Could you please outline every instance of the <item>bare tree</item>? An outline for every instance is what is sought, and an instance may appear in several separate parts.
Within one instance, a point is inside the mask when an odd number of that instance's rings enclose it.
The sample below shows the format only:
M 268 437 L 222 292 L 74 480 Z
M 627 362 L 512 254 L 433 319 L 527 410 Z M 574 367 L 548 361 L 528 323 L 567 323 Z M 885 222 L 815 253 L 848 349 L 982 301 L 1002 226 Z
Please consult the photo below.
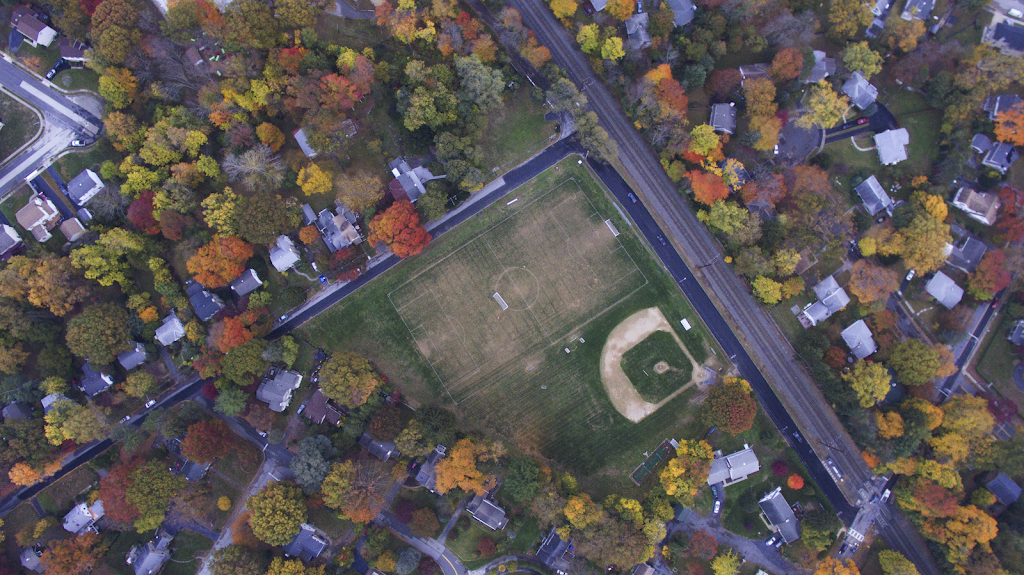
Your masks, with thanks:
M 239 155 L 227 153 L 222 164 L 222 168 L 231 178 L 242 182 L 250 191 L 264 191 L 279 187 L 283 180 L 285 168 L 282 159 L 267 146 L 259 145 Z
M 126 208 L 130 202 L 129 198 L 121 194 L 119 189 L 115 185 L 107 184 L 91 201 L 89 208 L 92 213 L 100 220 L 109 221 L 120 219 L 126 217 Z

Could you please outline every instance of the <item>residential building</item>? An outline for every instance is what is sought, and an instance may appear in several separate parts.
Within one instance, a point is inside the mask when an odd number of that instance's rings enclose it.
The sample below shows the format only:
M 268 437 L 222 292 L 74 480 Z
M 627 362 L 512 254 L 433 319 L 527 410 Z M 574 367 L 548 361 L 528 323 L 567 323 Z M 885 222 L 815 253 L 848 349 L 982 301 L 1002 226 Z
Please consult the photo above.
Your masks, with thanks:
M 1023 489 L 1005 473 L 1001 472 L 998 475 L 986 484 L 986 488 L 994 495 L 999 503 L 1003 505 L 1010 505 L 1016 502 L 1020 497 Z
M 976 134 L 972 137 L 971 146 L 972 150 L 977 153 L 986 153 L 992 146 L 992 142 L 990 138 L 983 134 Z
M 380 441 L 375 439 L 365 431 L 360 437 L 358 442 L 362 446 L 371 454 L 384 461 L 395 458 L 396 459 L 401 455 L 393 442 L 387 441 Z
M 813 50 L 814 64 L 809 73 L 805 81 L 807 83 L 816 83 L 835 73 L 836 69 L 836 59 L 827 57 L 825 51 Z
M 304 227 L 316 223 L 317 215 L 308 203 L 301 206 L 302 216 L 302 220 Z
M 436 445 L 435 449 L 425 457 L 424 461 L 420 466 L 415 478 L 418 484 L 426 488 L 431 492 L 435 492 L 436 480 L 436 466 L 439 461 L 444 458 L 446 451 L 446 447 L 442 445 Z
M 947 309 L 951 309 L 957 305 L 962 299 L 965 291 L 960 287 L 948 276 L 941 271 L 937 271 L 931 279 L 926 283 L 925 288 L 926 292 L 936 299 Z
M 992 168 L 1004 174 L 1008 171 L 1017 160 L 1020 155 L 1016 148 L 1011 144 L 1003 142 L 992 142 L 991 146 L 983 156 L 981 163 L 985 166 Z
M 762 512 L 761 516 L 770 530 L 778 534 L 787 545 L 800 538 L 800 527 L 799 522 L 790 506 L 781 493 L 781 487 L 776 487 L 773 491 L 765 495 L 758 503 Z
M 4 223 L 0 223 L 0 261 L 8 259 L 12 256 L 24 250 L 25 245 L 17 231 L 11 226 Z
M 23 548 L 20 553 L 19 557 L 21 565 L 26 569 L 39 573 L 46 571 L 46 566 L 41 563 L 40 558 L 43 552 L 44 551 L 37 551 L 33 548 Z
M 137 342 L 129 342 L 133 345 L 127 350 L 118 354 L 117 359 L 121 366 L 126 370 L 130 370 L 144 363 L 147 359 L 147 354 L 144 344 Z
M 873 217 L 883 210 L 887 213 L 891 215 L 894 205 L 892 200 L 885 191 L 875 176 L 871 176 L 855 187 L 855 191 L 861 199 L 864 207 L 868 214 Z
M 54 393 L 46 396 L 40 401 L 44 411 L 44 415 L 48 413 L 58 406 L 59 402 L 66 402 L 70 401 L 68 398 L 61 394 Z
M 736 117 L 737 111 L 734 103 L 717 103 L 712 105 L 711 110 L 710 125 L 717 131 L 729 134 L 734 134 L 736 127 Z
M 858 72 L 854 72 L 844 84 L 841 91 L 848 96 L 853 104 L 863 111 L 871 106 L 876 100 L 879 91 Z
M 230 283 L 230 287 L 239 297 L 244 296 L 259 288 L 263 285 L 254 269 L 249 268 Z
M 276 367 L 271 367 L 264 376 L 263 380 L 257 390 L 256 398 L 268 404 L 271 410 L 279 413 L 284 411 L 290 403 L 294 390 L 300 386 L 303 376 L 298 372 L 286 370 Z
M 391 161 L 388 165 L 394 178 L 389 184 L 389 190 L 395 201 L 409 201 L 414 203 L 426 191 L 424 185 L 428 181 L 441 178 L 445 176 L 434 176 L 427 168 L 420 166 L 413 168 L 402 156 Z
M 935 0 L 908 0 L 901 15 L 901 19 L 908 21 L 915 19 L 926 21 L 930 15 L 935 5 Z
M 597 12 L 601 11 L 605 8 L 607 4 L 607 0 L 592 0 L 591 4 Z
M 88 361 L 82 366 L 82 371 L 83 375 L 80 384 L 80 389 L 88 396 L 92 398 L 113 386 L 113 379 L 110 375 L 94 369 Z
M 1000 201 L 997 194 L 978 192 L 971 188 L 965 187 L 961 187 L 952 201 L 952 205 L 964 211 L 969 217 L 986 225 L 990 225 L 994 224 L 998 213 L 998 209 L 1000 205 Z
M 342 418 L 347 415 L 347 409 L 343 409 L 338 407 L 318 388 L 306 403 L 306 407 L 301 414 L 315 424 L 322 424 L 326 421 L 335 426 L 340 425 Z
M 310 524 L 303 523 L 300 527 L 300 531 L 290 543 L 284 546 L 285 555 L 289 557 L 296 557 L 306 562 L 319 557 L 330 544 L 330 540 L 327 534 Z
M 641 563 L 635 566 L 634 567 L 631 572 L 631 575 L 655 575 L 656 572 L 655 569 L 645 562 L 646 563 Z
M 157 328 L 155 335 L 155 339 L 162 345 L 166 347 L 172 344 L 185 336 L 185 330 L 183 325 L 173 311 L 168 316 L 164 318 L 162 325 Z
M 873 339 L 872 334 L 865 321 L 862 319 L 855 322 L 841 332 L 841 336 L 851 351 L 851 354 L 858 359 L 864 359 L 876 351 L 877 347 Z
M 889 130 L 875 135 L 874 140 L 879 157 L 879 161 L 884 165 L 893 165 L 905 160 L 908 158 L 906 147 L 909 143 L 909 132 L 904 128 L 900 128 L 895 130 Z
M 570 564 L 574 557 L 574 551 L 570 540 L 564 540 L 557 534 L 555 526 L 552 528 L 543 540 L 536 554 L 536 558 L 542 562 L 545 566 L 552 570 L 558 575 L 566 575 L 570 567 Z
M 159 529 L 154 539 L 141 546 L 134 547 L 129 553 L 127 563 L 132 566 L 135 575 L 154 575 L 158 573 L 169 559 L 171 554 L 170 544 L 174 536 L 164 529 Z
M 87 60 L 86 53 L 91 47 L 79 41 L 62 36 L 58 41 L 58 45 L 61 58 L 69 62 L 84 62 Z
M 695 16 L 696 8 L 692 0 L 665 0 L 674 15 L 673 21 L 675 26 L 684 26 L 692 21 Z
M 86 229 L 78 218 L 70 218 L 65 220 L 60 224 L 59 228 L 61 232 L 69 242 L 73 242 L 77 240 L 86 233 Z
M 760 471 L 760 465 L 756 455 L 750 445 L 744 444 L 744 449 L 723 457 L 720 452 L 716 452 L 715 457 L 712 462 L 707 482 L 710 486 L 721 483 L 727 486 L 744 480 L 751 475 Z
M 465 509 L 479 522 L 492 530 L 502 530 L 508 521 L 505 510 L 490 500 L 480 495 L 475 495 Z
M 10 25 L 20 33 L 28 43 L 34 47 L 42 46 L 47 48 L 57 36 L 57 32 L 47 25 L 48 19 L 45 13 L 32 6 L 23 4 L 18 6 L 13 10 Z
M 316 156 L 318 152 L 309 144 L 304 128 L 301 128 L 293 132 L 293 136 L 298 144 L 301 150 L 307 158 L 312 158 Z
M 20 419 L 28 419 L 31 417 L 31 413 L 28 407 L 17 402 L 12 402 L 1 409 L 0 414 L 4 422 L 5 421 Z
M 950 231 L 954 239 L 954 244 L 947 246 L 947 263 L 967 273 L 973 273 L 983 257 L 990 247 L 986 244 L 972 235 L 965 229 L 953 222 L 950 226 Z
M 1020 104 L 1024 103 L 1024 99 L 1014 94 L 1002 94 L 991 96 L 986 99 L 983 105 L 983 110 L 988 113 L 990 120 L 995 121 L 998 113 L 1006 111 Z
M 1016 346 L 1024 345 L 1024 319 L 1019 319 L 1013 323 L 1008 335 L 1007 339 Z M 6 412 L 3 418 L 7 418 Z
M 190 482 L 195 483 L 201 480 L 212 466 L 212 462 L 202 463 L 203 464 L 186 459 L 185 459 L 175 474 L 184 478 Z
M 982 42 L 990 45 L 998 49 L 1005 54 L 1019 57 L 1024 55 L 1024 27 L 1013 25 L 1007 21 L 1002 21 L 994 25 L 986 27 L 983 32 Z
M 15 216 L 19 225 L 26 230 L 39 242 L 45 242 L 52 238 L 50 231 L 57 226 L 61 218 L 61 214 L 53 203 L 47 198 L 41 195 L 33 195 L 25 206 L 18 211 Z
M 850 298 L 844 289 L 840 287 L 833 276 L 828 276 L 814 286 L 813 290 L 818 298 L 816 302 L 809 305 L 800 313 L 812 327 L 825 320 L 849 304 Z
M 271 248 L 269 254 L 271 262 L 276 270 L 283 273 L 289 269 L 299 261 L 300 257 L 299 253 L 290 237 L 286 235 L 280 235 L 276 241 L 276 245 Z
M 756 64 L 739 66 L 739 70 L 741 75 L 741 86 L 748 79 L 766 78 L 770 79 L 770 64 L 761 63 Z
M 333 213 L 328 209 L 322 210 L 318 215 L 316 222 L 317 227 L 325 244 L 331 252 L 335 252 L 351 245 L 361 243 L 362 239 L 354 224 L 357 217 L 346 209 L 339 208 L 337 214 Z
M 625 21 L 625 26 L 627 34 L 627 47 L 631 50 L 640 50 L 651 46 L 651 37 L 648 31 L 649 21 L 649 13 L 643 12 L 632 16 Z
M 64 517 L 63 526 L 65 530 L 76 535 L 80 535 L 87 531 L 97 532 L 94 526 L 95 522 L 104 515 L 103 503 L 102 500 L 98 500 L 90 506 L 83 502 L 79 503 L 69 512 Z
M 85 169 L 74 178 L 67 185 L 67 194 L 69 198 L 76 207 L 81 207 L 85 205 L 96 195 L 103 189 L 104 185 L 102 181 L 96 173 L 89 169 Z
M 186 292 L 190 302 L 198 318 L 202 321 L 208 321 L 216 315 L 225 305 L 222 299 L 214 294 L 206 290 L 202 284 L 193 279 L 185 283 Z

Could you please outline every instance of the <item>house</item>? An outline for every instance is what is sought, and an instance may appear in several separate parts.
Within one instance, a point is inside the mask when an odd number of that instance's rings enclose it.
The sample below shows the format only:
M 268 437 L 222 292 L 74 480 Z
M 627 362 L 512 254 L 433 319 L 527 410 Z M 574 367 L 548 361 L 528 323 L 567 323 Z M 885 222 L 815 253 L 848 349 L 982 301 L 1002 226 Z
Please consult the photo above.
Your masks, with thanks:
M 302 221 L 304 226 L 312 225 L 316 223 L 317 218 L 316 214 L 312 208 L 309 204 L 304 204 L 301 206 L 302 216 Z
M 916 19 L 926 21 L 930 15 L 935 4 L 935 0 L 908 0 L 902 13 L 901 18 L 906 21 Z
M 892 200 L 887 194 L 875 176 L 871 176 L 855 187 L 855 191 L 861 199 L 865 209 L 869 215 L 873 217 L 880 212 L 884 210 L 891 215 L 894 204 Z
M 130 370 L 144 363 L 147 359 L 147 354 L 144 344 L 137 342 L 129 342 L 133 345 L 127 350 L 118 354 L 117 359 L 121 366 L 126 370 Z
M 163 319 L 162 325 L 157 328 L 155 335 L 155 339 L 163 346 L 168 346 L 185 336 L 185 330 L 183 325 L 173 312 Z
M 1020 104 L 1024 103 L 1024 99 L 1014 94 L 1000 94 L 1002 95 L 991 96 L 986 99 L 983 105 L 983 110 L 989 114 L 989 119 L 995 121 L 998 113 L 1006 111 Z
M 94 526 L 95 522 L 104 515 L 103 503 L 102 500 L 98 500 L 90 506 L 83 502 L 79 503 L 69 512 L 64 517 L 63 526 L 65 530 L 76 535 L 80 535 L 89 530 L 97 532 Z
M 135 547 L 128 555 L 127 563 L 133 567 L 135 575 L 154 575 L 159 572 L 165 563 L 169 560 L 171 553 L 170 544 L 174 536 L 165 530 L 159 529 L 155 538 L 144 545 Z
M 558 575 L 566 575 L 570 567 L 570 563 L 574 557 L 574 551 L 570 540 L 564 540 L 557 534 L 555 526 L 554 526 L 543 540 L 535 556 L 539 560 L 547 567 L 552 570 Z
M 1001 142 L 992 142 L 992 145 L 982 158 L 982 164 L 998 171 L 1002 174 L 1006 173 L 1018 159 L 1020 154 L 1012 144 Z
M 208 321 L 216 315 L 225 305 L 222 299 L 214 294 L 206 290 L 202 284 L 193 279 L 185 282 L 186 293 L 193 308 L 198 318 L 202 321 Z
M 39 242 L 47 242 L 52 236 L 49 231 L 56 227 L 61 218 L 61 214 L 49 199 L 41 195 L 33 195 L 25 206 L 20 209 L 15 215 L 17 222 Z
M 741 86 L 746 79 L 769 78 L 770 80 L 770 64 L 759 63 L 757 64 L 740 66 L 739 69 L 741 76 Z
M 343 418 L 347 413 L 347 409 L 344 414 L 341 408 L 336 407 L 326 395 L 318 388 L 306 403 L 306 407 L 301 414 L 315 424 L 321 424 L 326 421 L 335 426 L 339 426 Z
M 942 305 L 948 309 L 952 309 L 961 301 L 965 291 L 960 287 L 948 276 L 941 271 L 937 271 L 931 279 L 926 283 L 925 288 L 926 292 L 939 301 Z
M 91 398 L 105 391 L 113 385 L 113 378 L 109 375 L 100 371 L 96 371 L 88 361 L 82 367 L 82 371 L 83 375 L 80 384 L 80 389 Z
M 349 118 L 342 122 L 341 127 L 341 132 L 345 134 L 346 138 L 350 138 L 354 136 L 358 133 L 359 128 L 356 122 L 353 119 Z
M 592 0 L 591 4 L 594 8 L 595 11 L 600 12 L 605 8 L 607 4 L 607 0 Z
M 844 341 L 850 349 L 852 354 L 858 359 L 863 359 L 872 354 L 877 348 L 872 336 L 871 332 L 865 321 L 862 319 L 855 322 L 841 332 L 841 335 Z
M 32 416 L 29 408 L 17 402 L 12 402 L 1 409 L 0 414 L 4 422 L 5 421 L 20 419 L 28 419 Z
M 800 527 L 799 522 L 791 508 L 781 493 L 781 487 L 776 487 L 773 491 L 765 495 L 758 503 L 762 512 L 761 516 L 770 530 L 778 534 L 787 545 L 800 538 Z
M 185 459 L 180 467 L 175 474 L 184 478 L 189 482 L 195 483 L 201 480 L 212 466 L 212 462 L 200 463 Z
M 952 201 L 952 205 L 964 211 L 969 217 L 986 225 L 991 225 L 995 222 L 1000 204 L 1000 201 L 997 194 L 991 193 L 983 193 L 967 187 L 961 187 Z
M 853 104 L 862 110 L 868 109 L 876 100 L 878 95 L 878 89 L 870 83 L 858 72 L 854 72 L 844 84 L 841 91 L 848 96 Z
M 1024 320 L 1016 320 L 1013 324 L 1011 328 L 1007 339 L 1017 346 L 1024 345 Z M 6 411 L 3 418 L 7 419 Z
M 238 277 L 230 282 L 230 288 L 240 297 L 246 295 L 259 288 L 263 285 L 254 269 L 249 268 Z
M 444 458 L 446 451 L 446 447 L 442 445 L 437 445 L 433 451 L 427 455 L 425 459 L 417 473 L 415 478 L 418 484 L 433 492 L 436 484 L 436 466 L 439 461 Z
M 368 452 L 381 460 L 386 461 L 393 458 L 397 459 L 401 455 L 393 442 L 388 441 L 386 442 L 377 440 L 372 437 L 368 433 L 364 432 L 360 437 L 358 441 L 360 445 L 367 449 Z
M 4 223 L 0 223 L 0 261 L 8 259 L 12 256 L 24 250 L 25 245 L 16 230 L 11 226 Z
M 388 165 L 394 178 L 389 184 L 389 190 L 395 201 L 405 201 L 416 202 L 419 196 L 426 192 L 424 184 L 430 180 L 442 178 L 445 176 L 435 176 L 426 168 L 421 166 L 413 168 L 402 156 L 391 161 Z
M 950 227 L 950 231 L 955 240 L 954 245 L 947 245 L 947 263 L 967 273 L 973 273 L 986 252 L 990 249 L 988 245 L 970 234 L 967 230 L 954 223 Z
M 48 18 L 45 13 L 31 6 L 22 4 L 13 10 L 10 25 L 20 33 L 31 46 L 36 47 L 40 46 L 47 47 L 56 39 L 57 32 L 47 25 Z
M 813 289 L 819 300 L 805 307 L 801 314 L 813 326 L 825 320 L 849 304 L 850 298 L 844 289 L 840 287 L 834 277 L 830 275 L 817 284 Z
M 736 192 L 745 184 L 750 181 L 750 176 L 741 162 L 733 157 L 729 157 L 719 163 L 718 167 L 721 171 L 721 175 L 724 183 L 730 188 L 731 192 Z
M 1014 503 L 1019 499 L 1023 489 L 1005 473 L 1000 472 L 997 476 L 986 484 L 986 488 L 994 495 L 1000 504 L 1005 505 L 1010 505 Z
M 353 213 L 351 219 L 346 215 L 352 213 L 339 208 L 337 216 L 328 209 L 324 209 L 318 215 L 316 223 L 325 244 L 331 252 L 335 252 L 351 245 L 361 243 L 362 239 L 354 224 L 355 217 Z
M 104 185 L 102 181 L 95 172 L 89 169 L 85 169 L 74 178 L 67 185 L 67 194 L 69 198 L 76 207 L 80 207 L 86 204 L 103 189 Z
M 627 34 L 627 47 L 631 50 L 640 50 L 651 46 L 651 37 L 648 31 L 649 21 L 649 13 L 643 12 L 632 16 L 625 21 L 625 25 Z
M 290 237 L 282 235 L 277 238 L 275 246 L 270 249 L 269 254 L 271 262 L 276 270 L 283 273 L 297 263 L 300 259 L 299 253 Z
M 655 569 L 645 562 L 646 563 L 641 563 L 635 566 L 634 567 L 631 572 L 631 575 L 653 575 L 656 573 Z
M 279 413 L 284 411 L 290 403 L 293 391 L 299 387 L 303 378 L 302 374 L 294 371 L 285 370 L 277 367 L 271 367 L 266 373 L 262 382 L 257 390 L 256 398 L 268 404 L 271 410 Z
M 696 8 L 692 0 L 666 0 L 666 2 L 673 12 L 674 18 L 674 26 L 684 26 L 692 21 L 695 16 Z
M 60 402 L 69 402 L 70 400 L 63 395 L 54 393 L 46 396 L 40 401 L 44 411 L 44 415 L 48 413 L 59 406 Z
M 316 156 L 318 152 L 312 148 L 308 141 L 303 127 L 293 132 L 293 136 L 298 144 L 301 150 L 307 158 L 312 158 Z
M 972 150 L 978 154 L 985 153 L 992 147 L 992 142 L 985 134 L 976 134 L 972 137 L 971 146 Z
M 77 240 L 86 233 L 86 229 L 78 218 L 72 218 L 64 220 L 60 225 L 59 228 L 61 232 L 69 242 L 73 242 Z
M 989 26 L 984 29 L 982 40 L 983 43 L 988 44 L 998 49 L 1005 54 L 1019 57 L 1024 55 L 1024 27 L 1013 25 L 1006 21 L 1001 21 L 993 26 Z
M 327 534 L 310 524 L 303 523 L 300 527 L 300 531 L 290 543 L 284 546 L 285 555 L 289 557 L 297 557 L 306 562 L 319 557 L 330 544 Z
M 825 51 L 813 50 L 814 64 L 808 76 L 805 81 L 807 83 L 816 83 L 835 73 L 836 69 L 836 59 L 827 57 Z
M 466 507 L 467 511 L 479 522 L 492 530 L 502 530 L 508 521 L 505 510 L 498 506 L 488 499 L 480 495 L 476 495 Z
M 79 41 L 62 36 L 58 42 L 58 46 L 61 58 L 69 62 L 84 62 L 87 60 L 86 53 L 91 47 Z
M 42 551 L 37 552 L 34 548 L 25 548 L 21 550 L 19 557 L 21 564 L 24 568 L 34 572 L 41 573 L 45 571 L 46 566 L 41 563 L 40 558 L 42 554 Z
M 726 486 L 742 481 L 751 475 L 760 471 L 760 465 L 756 455 L 751 447 L 745 444 L 744 449 L 723 457 L 718 451 L 712 462 L 708 479 L 708 486 L 722 483 Z
M 904 128 L 900 128 L 895 130 L 889 130 L 875 135 L 874 140 L 879 157 L 879 161 L 884 165 L 893 165 L 898 163 L 907 159 L 907 154 L 906 147 L 909 143 L 909 132 Z
M 712 105 L 710 121 L 709 124 L 717 131 L 732 135 L 736 128 L 736 108 L 734 103 L 718 103 Z

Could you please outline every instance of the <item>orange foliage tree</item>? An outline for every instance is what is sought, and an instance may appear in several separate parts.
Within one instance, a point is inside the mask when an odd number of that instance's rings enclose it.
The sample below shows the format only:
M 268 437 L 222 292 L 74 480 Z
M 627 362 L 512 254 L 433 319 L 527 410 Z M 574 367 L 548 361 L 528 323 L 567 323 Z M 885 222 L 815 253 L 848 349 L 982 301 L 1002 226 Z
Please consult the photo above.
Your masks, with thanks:
M 782 174 L 770 174 L 770 175 L 750 182 L 743 186 L 741 190 L 741 195 L 745 204 L 750 204 L 763 205 L 773 209 L 778 202 L 786 196 L 786 188 Z
M 1007 110 L 999 112 L 996 116 L 995 136 L 999 141 L 1009 143 L 1018 146 L 1024 145 L 1024 103 L 1019 103 Z
M 371 245 L 375 246 L 380 243 L 388 244 L 392 252 L 402 258 L 421 253 L 422 249 L 431 239 L 430 234 L 422 227 L 418 213 L 410 202 L 403 200 L 394 203 L 383 213 L 376 216 L 369 224 L 370 231 L 369 238 Z
M 77 575 L 91 571 L 94 565 L 103 557 L 105 549 L 100 543 L 100 534 L 88 532 L 82 535 L 52 542 L 49 547 L 40 558 L 41 563 L 47 567 L 49 573 L 56 575 Z
M 797 78 L 801 73 L 803 66 L 803 55 L 801 51 L 795 48 L 785 48 L 777 53 L 772 62 L 770 72 L 773 79 L 777 82 L 783 82 Z
M 689 179 L 696 200 L 708 206 L 710 206 L 716 202 L 729 196 L 729 189 L 720 176 L 710 173 L 698 170 L 691 170 L 686 174 Z
M 215 327 L 213 331 L 220 331 L 219 337 L 216 338 L 218 348 L 221 352 L 226 354 L 232 349 L 252 339 L 253 335 L 252 333 L 239 318 L 226 318 L 218 324 L 219 330 Z
M 199 249 L 198 253 L 187 261 L 186 266 L 189 272 L 195 275 L 195 279 L 208 288 L 214 288 L 223 287 L 236 278 L 245 270 L 245 262 L 252 257 L 254 252 L 252 246 L 238 237 L 215 235 L 209 244 Z
M 189 427 L 185 438 L 181 443 L 182 454 L 191 460 L 200 463 L 210 462 L 224 454 L 232 447 L 233 441 L 230 430 L 222 420 L 217 419 L 201 420 Z
M 19 462 L 12 467 L 8 474 L 10 481 L 16 485 L 27 486 L 32 485 L 39 481 L 43 476 L 40 472 L 24 462 Z
M 470 439 L 466 438 L 459 441 L 438 464 L 436 468 L 437 479 L 436 488 L 439 493 L 446 493 L 455 487 L 481 495 L 491 487 L 492 478 L 477 468 L 477 460 L 488 452 L 483 445 L 476 444 Z
M 804 484 L 804 478 L 798 474 L 794 473 L 787 478 L 787 484 L 789 488 L 796 490 L 803 488 Z
M 315 225 L 311 224 L 300 229 L 299 234 L 299 239 L 303 244 L 310 245 L 319 238 L 319 232 Z

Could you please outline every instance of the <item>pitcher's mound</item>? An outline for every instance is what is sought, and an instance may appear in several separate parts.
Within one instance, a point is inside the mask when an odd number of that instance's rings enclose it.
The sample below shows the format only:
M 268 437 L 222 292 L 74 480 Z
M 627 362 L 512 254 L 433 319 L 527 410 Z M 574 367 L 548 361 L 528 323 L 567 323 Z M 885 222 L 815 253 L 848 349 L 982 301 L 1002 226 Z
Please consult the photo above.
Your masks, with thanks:
M 654 371 L 658 374 L 663 374 L 667 373 L 670 367 L 668 363 L 664 361 L 660 361 L 654 365 Z

